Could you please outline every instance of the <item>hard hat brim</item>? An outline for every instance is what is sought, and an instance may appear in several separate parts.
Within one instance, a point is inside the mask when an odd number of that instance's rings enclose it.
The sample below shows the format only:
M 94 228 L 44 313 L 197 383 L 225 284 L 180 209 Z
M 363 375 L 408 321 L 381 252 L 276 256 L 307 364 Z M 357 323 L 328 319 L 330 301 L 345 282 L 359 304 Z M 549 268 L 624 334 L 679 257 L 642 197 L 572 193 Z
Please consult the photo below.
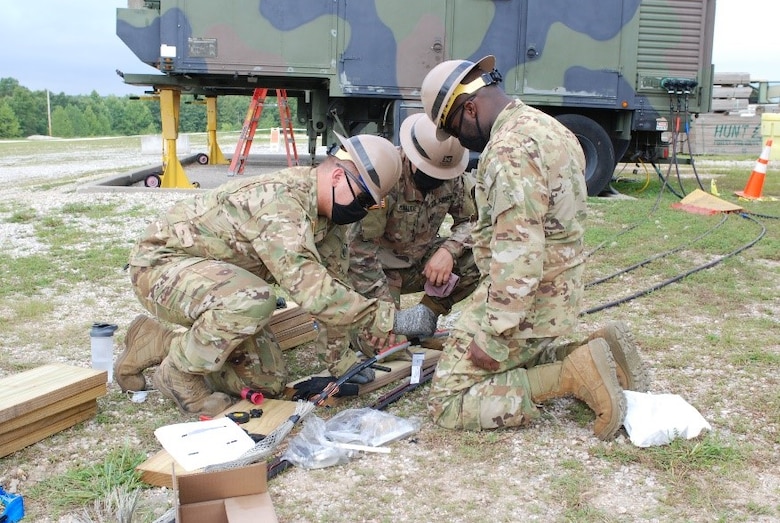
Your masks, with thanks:
M 402 122 L 399 134 L 400 143 L 406 157 L 416 166 L 426 174 L 434 178 L 441 180 L 448 180 L 456 178 L 463 173 L 468 163 L 469 159 L 468 151 L 466 149 L 459 162 L 451 168 L 443 168 L 434 164 L 428 159 L 423 157 L 412 142 L 412 128 L 421 117 L 429 120 L 427 115 L 423 113 L 417 113 L 408 117 Z M 454 138 L 445 133 L 443 139 L 438 140 L 442 142 Z M 436 138 L 440 137 L 438 128 L 436 131 Z
M 366 188 L 368 188 L 371 196 L 377 203 L 381 201 L 380 195 L 364 180 L 370 179 L 370 176 L 361 160 L 361 156 L 349 140 L 335 131 L 333 132 L 344 148 L 349 154 L 353 162 L 356 166 L 361 176 L 366 184 Z

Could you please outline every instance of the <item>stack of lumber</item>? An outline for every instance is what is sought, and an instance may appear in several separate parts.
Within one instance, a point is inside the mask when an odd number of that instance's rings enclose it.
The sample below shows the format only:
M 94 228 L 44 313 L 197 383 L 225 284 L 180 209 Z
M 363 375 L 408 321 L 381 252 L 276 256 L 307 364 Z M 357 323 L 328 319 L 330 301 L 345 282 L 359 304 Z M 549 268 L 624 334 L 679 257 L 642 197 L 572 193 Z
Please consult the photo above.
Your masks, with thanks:
M 753 90 L 750 84 L 750 75 L 746 73 L 715 73 L 713 81 L 712 112 L 699 115 L 693 120 L 690 135 L 692 154 L 759 154 L 762 146 L 761 123 L 761 116 L 749 112 L 749 98 Z
M 317 331 L 313 317 L 299 306 L 293 302 L 287 301 L 287 307 L 282 309 L 277 309 L 269 322 L 268 327 L 273 333 L 283 350 L 288 349 L 307 342 L 312 341 L 317 337 Z
M 61 364 L 49 364 L 31 370 L 0 379 L 0 457 L 5 456 L 92 417 L 97 413 L 97 398 L 105 395 L 107 391 L 107 371 L 100 371 Z
M 713 79 L 712 112 L 719 113 L 734 114 L 747 109 L 749 104 L 749 98 L 753 90 L 750 84 L 750 73 L 716 73 Z

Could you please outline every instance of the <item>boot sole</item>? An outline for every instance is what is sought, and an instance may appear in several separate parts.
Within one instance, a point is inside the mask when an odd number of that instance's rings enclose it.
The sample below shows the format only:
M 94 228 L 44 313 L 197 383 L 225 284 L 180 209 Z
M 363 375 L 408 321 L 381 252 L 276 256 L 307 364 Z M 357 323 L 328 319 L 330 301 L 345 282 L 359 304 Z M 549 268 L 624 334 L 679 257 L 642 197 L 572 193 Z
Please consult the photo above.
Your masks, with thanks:
M 650 378 L 645 365 L 637 349 L 637 345 L 633 336 L 627 326 L 622 322 L 616 322 L 606 327 L 603 338 L 608 344 L 616 365 L 621 369 L 626 378 L 625 389 L 640 392 L 648 392 L 650 384 Z
M 616 363 L 606 341 L 597 339 L 589 342 L 588 347 L 595 366 L 601 377 L 605 388 L 610 389 L 614 389 L 610 393 L 613 405 L 611 416 L 604 427 L 597 432 L 594 426 L 594 432 L 597 437 L 602 440 L 611 440 L 622 425 L 625 417 L 626 409 L 626 400 L 615 373 L 616 367 Z

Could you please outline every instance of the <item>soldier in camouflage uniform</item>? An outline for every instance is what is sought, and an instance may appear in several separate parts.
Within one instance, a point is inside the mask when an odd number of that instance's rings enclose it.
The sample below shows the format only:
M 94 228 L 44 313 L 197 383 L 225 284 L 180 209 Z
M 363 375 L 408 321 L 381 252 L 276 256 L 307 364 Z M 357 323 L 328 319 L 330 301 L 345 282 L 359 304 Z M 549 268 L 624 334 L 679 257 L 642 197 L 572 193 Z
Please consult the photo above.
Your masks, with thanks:
M 523 425 L 538 416 L 536 403 L 570 394 L 586 402 L 596 414 L 594 432 L 602 439 L 612 438 L 620 426 L 625 413 L 625 401 L 616 371 L 616 358 L 629 387 L 644 379 L 644 372 L 635 348 L 617 338 L 613 346 L 601 336 L 577 346 L 561 349 L 556 341 L 575 332 L 583 290 L 583 236 L 586 213 L 585 158 L 576 137 L 552 117 L 507 96 L 498 85 L 501 79 L 491 55 L 476 63 L 466 60 L 449 60 L 434 67 L 422 83 L 421 96 L 426 113 L 437 126 L 440 137 L 455 136 L 463 146 L 481 153 L 476 174 L 475 194 L 478 216 L 473 231 L 473 254 L 483 279 L 466 303 L 436 369 L 429 399 L 429 409 L 435 421 L 444 427 L 477 430 Z M 558 351 L 563 360 L 539 365 L 545 354 Z
M 141 370 L 160 362 L 153 379 L 155 387 L 175 402 L 182 412 L 214 415 L 227 408 L 245 385 L 273 397 L 282 392 L 287 376 L 279 345 L 265 327 L 277 304 L 272 284 L 277 284 L 317 320 L 320 332 L 316 342 L 332 374 L 343 374 L 356 360 L 345 341 L 353 329 L 364 329 L 382 341 L 395 329 L 399 334 L 430 334 L 435 326 L 416 332 L 402 312 L 383 302 L 364 298 L 341 282 L 347 271 L 347 226 L 361 218 L 396 183 L 401 171 L 400 155 L 390 142 L 377 136 L 361 135 L 346 139 L 338 136 L 342 146 L 316 167 L 292 167 L 271 175 L 230 182 L 212 191 L 181 201 L 151 225 L 131 252 L 129 271 L 133 289 L 142 305 L 156 317 L 183 327 L 173 331 L 147 316 L 138 317 L 128 329 L 125 349 L 116 362 L 117 381 L 124 390 L 140 390 L 146 386 Z
M 425 294 L 420 302 L 438 315 L 449 313 L 453 305 L 472 293 L 480 276 L 471 252 L 470 236 L 475 212 L 473 199 L 462 174 L 468 163 L 468 153 L 453 137 L 443 142 L 435 137 L 435 127 L 423 113 L 417 113 L 406 118 L 400 128 L 402 167 L 401 178 L 385 198 L 383 206 L 369 210 L 368 216 L 353 226 L 355 236 L 350 245 L 350 280 L 357 291 L 367 297 L 374 297 L 394 304 L 400 309 L 400 294 L 422 292 L 427 286 L 433 295 Z M 439 236 L 439 230 L 448 213 L 453 219 L 449 237 Z M 436 291 L 449 282 L 453 273 L 460 277 L 454 287 L 444 292 Z

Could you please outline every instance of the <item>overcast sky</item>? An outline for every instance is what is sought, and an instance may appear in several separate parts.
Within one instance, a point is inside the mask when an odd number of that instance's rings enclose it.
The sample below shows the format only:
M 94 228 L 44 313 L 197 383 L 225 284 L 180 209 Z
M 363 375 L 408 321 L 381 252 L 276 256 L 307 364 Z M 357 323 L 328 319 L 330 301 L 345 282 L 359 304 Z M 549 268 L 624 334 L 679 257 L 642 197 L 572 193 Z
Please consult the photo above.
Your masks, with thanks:
M 139 61 L 115 34 L 116 19 L 115 8 L 127 6 L 127 0 L 0 0 L 0 77 L 15 77 L 22 86 L 35 90 L 48 89 L 55 93 L 88 94 L 95 90 L 101 95 L 143 94 L 143 88 L 125 85 L 115 72 L 116 68 L 129 73 L 153 73 L 157 71 Z M 717 0 L 713 64 L 717 72 L 748 72 L 754 78 L 780 82 L 780 59 L 777 33 L 780 29 L 780 0 Z

